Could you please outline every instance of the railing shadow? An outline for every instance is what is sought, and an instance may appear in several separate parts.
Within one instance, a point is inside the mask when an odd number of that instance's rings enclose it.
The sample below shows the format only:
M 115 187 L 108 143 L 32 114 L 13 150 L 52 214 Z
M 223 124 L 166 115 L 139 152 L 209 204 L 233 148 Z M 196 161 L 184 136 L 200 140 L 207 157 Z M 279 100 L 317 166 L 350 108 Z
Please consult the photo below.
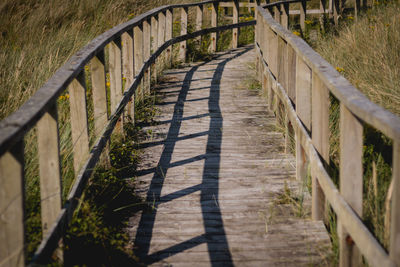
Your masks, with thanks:
M 172 156 L 179 134 L 182 121 L 186 119 L 183 116 L 183 109 L 194 74 L 200 67 L 206 65 L 209 61 L 195 66 L 186 73 L 179 95 L 174 107 L 174 111 L 167 136 L 164 142 L 164 148 L 156 168 L 141 171 L 142 175 L 146 173 L 153 173 L 146 199 L 147 203 L 154 203 L 154 209 L 150 212 L 143 212 L 138 227 L 135 239 L 136 255 L 146 264 L 154 263 L 199 245 L 206 243 L 211 263 L 214 266 L 222 263 L 226 266 L 233 266 L 232 258 L 223 223 L 221 211 L 218 203 L 219 185 L 219 173 L 221 157 L 221 148 L 223 119 L 219 103 L 221 78 L 226 64 L 230 61 L 249 51 L 251 46 L 244 49 L 235 50 L 219 55 L 216 59 L 222 59 L 217 65 L 211 80 L 210 94 L 208 102 L 208 108 L 210 119 L 209 130 L 203 133 L 208 135 L 205 154 L 181 161 L 177 163 L 171 163 Z M 165 249 L 149 254 L 152 235 L 158 205 L 198 191 L 200 191 L 200 202 L 205 233 Z M 204 165 L 201 183 L 161 197 L 162 187 L 169 168 L 204 159 Z M 210 199 L 215 201 L 216 205 L 209 206 Z

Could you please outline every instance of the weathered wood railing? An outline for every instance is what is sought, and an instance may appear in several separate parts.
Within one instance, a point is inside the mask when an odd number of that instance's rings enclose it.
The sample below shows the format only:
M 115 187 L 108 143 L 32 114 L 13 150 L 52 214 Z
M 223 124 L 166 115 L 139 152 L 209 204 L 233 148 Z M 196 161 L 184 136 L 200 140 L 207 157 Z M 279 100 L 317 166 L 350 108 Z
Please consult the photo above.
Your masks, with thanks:
M 41 88 L 18 110 L 0 122 L 0 266 L 21 266 L 25 265 L 24 246 L 24 135 L 36 126 L 40 175 L 41 213 L 43 239 L 33 258 L 34 262 L 46 262 L 56 248 L 70 220 L 90 176 L 113 131 L 121 132 L 124 120 L 129 119 L 134 121 L 134 102 L 139 101 L 149 92 L 151 77 L 156 78 L 158 69 L 170 66 L 172 58 L 172 45 L 179 43 L 178 59 L 184 61 L 186 53 L 186 40 L 207 34 L 211 34 L 212 41 L 208 51 L 215 52 L 217 42 L 217 32 L 233 29 L 232 42 L 233 47 L 237 47 L 238 39 L 237 28 L 254 25 L 255 20 L 239 23 L 238 1 L 233 7 L 236 15 L 231 25 L 217 26 L 219 0 L 159 7 L 140 15 L 125 23 L 119 25 L 97 37 L 77 53 L 51 77 L 49 81 Z M 67 89 L 69 93 L 73 150 L 73 163 L 76 179 L 64 205 L 62 207 L 61 185 L 59 128 L 57 100 Z M 85 65 L 90 73 L 93 99 L 94 129 L 96 140 L 93 145 L 89 147 L 88 122 L 88 110 L 86 90 Z M 195 32 L 187 34 L 188 16 L 188 8 L 196 8 Z M 180 36 L 173 38 L 173 18 L 174 10 L 180 10 Z M 211 6 L 211 28 L 202 29 L 204 17 L 203 6 Z M 109 93 L 107 95 L 105 49 L 108 49 Z M 107 111 L 109 102 L 111 110 Z
M 270 108 L 279 113 L 279 107 L 284 107 L 283 122 L 288 130 L 292 126 L 295 134 L 297 179 L 306 179 L 308 164 L 310 164 L 312 184 L 312 218 L 317 221 L 324 218 L 325 198 L 329 203 L 338 217 L 338 231 L 340 251 L 340 266 L 357 266 L 361 264 L 361 254 L 371 266 L 400 266 L 400 118 L 371 102 L 359 91 L 355 88 L 303 40 L 287 30 L 288 24 L 289 4 L 297 1 L 285 1 L 256 8 L 256 34 L 257 68 L 259 77 L 268 96 Z M 393 141 L 393 155 L 392 170 L 393 188 L 391 208 L 391 220 L 389 252 L 384 249 L 362 221 L 363 204 L 363 124 L 367 124 L 381 132 Z M 325 167 L 329 160 L 330 137 L 329 120 L 330 94 L 340 101 L 340 144 L 339 189 L 335 186 Z M 300 18 L 304 22 L 306 11 L 303 3 Z M 268 10 L 275 12 L 273 18 Z

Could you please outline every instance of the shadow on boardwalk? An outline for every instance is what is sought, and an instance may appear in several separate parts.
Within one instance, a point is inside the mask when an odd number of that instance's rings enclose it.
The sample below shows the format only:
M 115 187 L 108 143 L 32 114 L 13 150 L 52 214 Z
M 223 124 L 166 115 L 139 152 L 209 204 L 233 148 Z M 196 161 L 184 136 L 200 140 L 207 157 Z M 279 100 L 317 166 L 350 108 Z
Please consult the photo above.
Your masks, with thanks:
M 199 160 L 204 160 L 203 178 L 202 183 L 164 196 L 160 198 L 164 180 L 171 165 L 171 157 L 178 138 L 182 121 L 188 118 L 183 119 L 183 110 L 194 73 L 203 65 L 207 62 L 193 67 L 187 72 L 181 89 L 174 107 L 173 117 L 170 123 L 170 127 L 165 141 L 164 148 L 156 168 L 148 171 L 154 172 L 147 196 L 146 203 L 154 203 L 153 212 L 143 213 L 137 231 L 135 241 L 138 248 L 137 254 L 145 264 L 149 264 L 154 263 L 176 254 L 204 243 L 207 244 L 209 256 L 211 263 L 219 263 L 223 262 L 225 266 L 233 266 L 232 259 L 227 239 L 225 233 L 221 212 L 218 205 L 213 206 L 211 211 L 207 201 L 214 201 L 218 202 L 219 184 L 218 180 L 209 175 L 218 171 L 221 158 L 220 152 L 221 148 L 223 119 L 219 105 L 220 95 L 220 87 L 221 77 L 225 66 L 228 62 L 250 50 L 250 47 L 237 53 L 232 53 L 232 56 L 225 58 L 217 64 L 211 82 L 210 94 L 208 100 L 208 108 L 209 114 L 203 114 L 196 117 L 206 116 L 210 116 L 210 123 L 208 133 L 202 132 L 201 135 L 207 134 L 208 138 L 206 146 L 206 153 L 201 156 L 181 161 L 178 165 L 182 165 Z M 171 201 L 200 190 L 200 203 L 202 211 L 205 233 L 201 235 L 155 253 L 149 254 L 150 243 L 152 238 L 152 232 L 157 212 L 157 208 L 159 204 Z M 214 240 L 217 235 L 219 240 Z M 195 120 L 196 116 L 190 118 Z M 190 137 L 195 137 L 199 135 L 194 135 Z

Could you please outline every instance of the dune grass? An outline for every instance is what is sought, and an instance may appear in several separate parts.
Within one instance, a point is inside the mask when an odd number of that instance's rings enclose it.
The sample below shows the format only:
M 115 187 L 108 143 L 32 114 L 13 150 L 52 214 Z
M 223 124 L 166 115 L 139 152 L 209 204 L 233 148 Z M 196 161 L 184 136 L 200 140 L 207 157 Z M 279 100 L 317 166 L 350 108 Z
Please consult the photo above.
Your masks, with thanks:
M 373 7 L 363 12 L 357 19 L 352 14 L 344 14 L 338 28 L 332 27 L 324 32 L 320 32 L 318 38 L 309 41 L 313 48 L 372 101 L 395 114 L 400 116 L 400 1 L 375 1 Z M 363 214 L 362 219 L 367 226 L 384 248 L 388 249 L 390 216 L 390 201 L 389 188 L 392 178 L 392 141 L 380 132 L 364 123 L 363 169 Z M 329 171 L 335 183 L 338 184 L 338 173 L 340 164 L 339 155 L 339 101 L 331 95 L 330 122 L 330 156 L 331 160 Z

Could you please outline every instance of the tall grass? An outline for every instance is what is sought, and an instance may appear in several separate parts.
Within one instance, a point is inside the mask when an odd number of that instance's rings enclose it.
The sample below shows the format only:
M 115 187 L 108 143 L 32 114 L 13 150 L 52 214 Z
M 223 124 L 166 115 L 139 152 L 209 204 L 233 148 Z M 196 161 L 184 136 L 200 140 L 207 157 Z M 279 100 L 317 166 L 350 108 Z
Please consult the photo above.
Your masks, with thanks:
M 385 5 L 381 4 L 375 5 L 354 22 L 355 18 L 351 15 L 344 18 L 345 23 L 339 31 L 337 35 L 333 32 L 324 36 L 314 43 L 314 49 L 319 53 L 341 72 L 351 83 L 366 95 L 369 99 L 396 114 L 400 115 L 400 31 L 400 1 L 390 1 Z
M 69 57 L 95 37 L 110 28 L 156 6 L 180 2 L 188 2 L 183 0 L 154 0 L 150 1 L 140 0 L 73 0 L 69 1 L 57 0 L 48 1 L 44 0 L 2 0 L 0 6 L 0 120 L 14 111 L 34 93 Z
M 344 14 L 339 28 L 329 29 L 310 42 L 314 49 L 329 62 L 357 88 L 362 92 L 372 101 L 394 113 L 400 116 L 400 1 L 395 1 L 375 2 L 373 7 L 355 18 L 351 15 Z M 389 241 L 389 227 L 390 217 L 386 217 L 390 208 L 388 194 L 388 189 L 391 182 L 392 170 L 392 141 L 377 130 L 364 123 L 363 144 L 363 221 L 383 246 L 387 249 Z M 331 160 L 329 171 L 334 181 L 338 186 L 339 156 L 339 102 L 331 96 L 330 125 L 331 132 L 330 141 L 330 156 Z

